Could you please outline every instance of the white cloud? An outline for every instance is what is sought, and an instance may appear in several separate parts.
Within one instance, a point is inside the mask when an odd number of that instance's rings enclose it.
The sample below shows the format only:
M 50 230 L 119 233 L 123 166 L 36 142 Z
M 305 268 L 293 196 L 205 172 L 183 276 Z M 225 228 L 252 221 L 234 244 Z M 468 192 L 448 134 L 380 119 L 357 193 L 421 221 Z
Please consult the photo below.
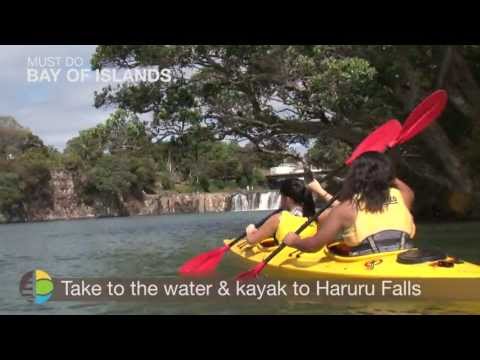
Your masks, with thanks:
M 66 57 L 82 58 L 83 63 L 82 68 L 89 69 L 90 59 L 95 50 L 95 45 L 84 45 L 80 46 L 72 45 L 44 45 L 40 46 L 0 46 L 0 115 L 12 115 L 22 125 L 29 128 L 48 145 L 53 145 L 60 149 L 64 148 L 66 142 L 81 130 L 95 125 L 104 120 L 111 113 L 113 109 L 94 109 L 93 104 L 94 98 L 93 93 L 108 84 L 96 83 L 93 78 L 83 82 L 69 82 L 62 76 L 56 83 L 36 83 L 28 82 L 26 72 L 28 65 L 27 59 L 37 57 L 59 57 L 64 61 Z M 62 62 L 63 74 L 67 69 Z

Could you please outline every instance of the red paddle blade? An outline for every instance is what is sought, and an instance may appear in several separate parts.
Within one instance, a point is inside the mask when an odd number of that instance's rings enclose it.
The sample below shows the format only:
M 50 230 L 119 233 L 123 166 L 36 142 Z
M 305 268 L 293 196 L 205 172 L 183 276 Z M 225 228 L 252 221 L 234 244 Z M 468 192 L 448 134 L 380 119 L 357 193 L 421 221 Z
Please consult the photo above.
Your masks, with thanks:
M 189 260 L 182 265 L 179 270 L 179 273 L 184 276 L 201 275 L 207 275 L 215 270 L 219 263 L 222 259 L 224 255 L 230 248 L 226 245 L 215 249 L 208 252 L 203 253 Z
M 399 145 L 409 140 L 421 132 L 440 116 L 446 107 L 448 100 L 448 93 L 444 90 L 437 90 L 421 102 L 410 114 L 407 118 L 403 126 L 402 131 L 398 139 L 396 140 L 395 145 Z
M 262 262 L 258 264 L 254 267 L 248 271 L 240 274 L 236 277 L 237 282 L 238 281 L 247 281 L 252 280 L 258 277 L 259 274 L 263 269 L 266 265 L 266 263 L 262 261 Z
M 351 155 L 344 163 L 349 166 L 353 161 L 364 153 L 371 151 L 384 152 L 388 146 L 396 140 L 400 134 L 402 129 L 402 126 L 399 121 L 395 119 L 391 119 L 379 127 L 366 137 L 356 148 Z

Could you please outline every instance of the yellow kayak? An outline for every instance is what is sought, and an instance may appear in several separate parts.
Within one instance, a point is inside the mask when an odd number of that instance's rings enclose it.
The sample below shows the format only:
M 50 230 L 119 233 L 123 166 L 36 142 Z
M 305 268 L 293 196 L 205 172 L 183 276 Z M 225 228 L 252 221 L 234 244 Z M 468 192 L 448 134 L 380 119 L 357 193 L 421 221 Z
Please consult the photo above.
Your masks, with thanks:
M 270 261 L 264 271 L 272 274 L 278 272 L 297 278 L 362 279 L 446 279 L 454 278 L 461 279 L 480 279 L 480 265 L 467 262 L 446 255 L 416 263 L 407 260 L 411 254 L 415 255 L 418 249 L 413 249 L 351 257 L 342 256 L 334 253 L 334 244 L 315 253 L 304 253 L 290 247 L 286 247 Z M 272 246 L 272 239 L 267 239 L 260 244 L 250 245 L 244 239 L 229 249 L 236 255 L 253 263 L 261 263 L 277 246 Z M 226 245 L 232 240 L 224 240 Z

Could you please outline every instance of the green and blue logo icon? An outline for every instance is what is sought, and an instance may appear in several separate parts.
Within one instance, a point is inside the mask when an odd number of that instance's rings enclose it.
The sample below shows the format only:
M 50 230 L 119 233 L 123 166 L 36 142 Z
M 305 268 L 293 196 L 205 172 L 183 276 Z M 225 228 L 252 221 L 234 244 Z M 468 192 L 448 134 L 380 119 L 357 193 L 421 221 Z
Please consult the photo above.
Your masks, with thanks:
M 48 301 L 51 297 L 53 293 L 54 288 L 54 284 L 52 279 L 48 273 L 43 270 L 38 269 L 28 272 L 22 276 L 20 283 L 20 292 L 23 297 L 27 298 L 30 302 L 34 302 L 36 304 L 42 304 Z

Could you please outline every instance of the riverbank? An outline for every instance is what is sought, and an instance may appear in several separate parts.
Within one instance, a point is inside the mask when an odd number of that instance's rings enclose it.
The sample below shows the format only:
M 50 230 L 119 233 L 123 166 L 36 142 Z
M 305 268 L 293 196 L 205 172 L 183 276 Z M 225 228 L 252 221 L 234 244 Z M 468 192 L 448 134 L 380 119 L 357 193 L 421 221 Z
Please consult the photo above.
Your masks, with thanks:
M 0 216 L 0 223 L 16 223 L 83 219 L 109 217 L 142 216 L 151 216 L 173 214 L 216 213 L 231 211 L 264 210 L 278 209 L 280 197 L 277 191 L 249 192 L 243 192 L 181 193 L 169 191 L 163 191 L 157 194 L 149 194 L 143 193 L 139 196 L 123 197 L 116 206 L 106 206 L 101 200 L 96 200 L 89 204 L 84 203 L 75 189 L 74 179 L 71 173 L 64 171 L 54 171 L 51 175 L 48 187 L 51 194 L 48 201 L 38 202 L 20 212 L 23 215 L 7 216 Z
M 53 171 L 46 189 L 47 198 L 24 207 L 21 211 L 11 212 L 15 215 L 0 214 L 0 223 L 18 223 L 60 220 L 71 220 L 108 217 L 151 216 L 174 214 L 188 214 L 217 213 L 233 211 L 251 211 L 262 210 L 266 211 L 277 209 L 280 204 L 280 196 L 278 191 L 269 190 L 263 191 L 236 191 L 183 193 L 171 191 L 160 191 L 156 194 L 144 194 L 121 198 L 117 204 L 108 206 L 99 199 L 95 199 L 89 204 L 85 203 L 76 190 L 72 173 L 64 171 Z M 443 214 L 439 209 L 431 206 L 423 206 L 418 200 L 416 204 L 417 210 L 415 214 L 417 221 L 437 221 L 441 220 L 476 221 L 480 218 L 480 199 L 478 194 L 474 197 L 472 211 L 462 216 L 456 216 L 452 213 Z

